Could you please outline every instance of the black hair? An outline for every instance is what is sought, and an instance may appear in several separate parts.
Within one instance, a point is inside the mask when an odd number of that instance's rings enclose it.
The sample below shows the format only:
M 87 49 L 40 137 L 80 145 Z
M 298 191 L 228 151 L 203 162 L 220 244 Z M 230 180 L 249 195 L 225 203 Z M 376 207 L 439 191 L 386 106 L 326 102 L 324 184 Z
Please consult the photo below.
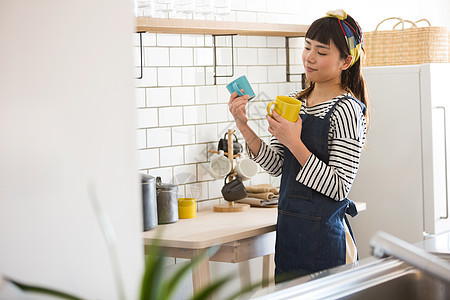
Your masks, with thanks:
M 305 38 L 329 45 L 331 40 L 339 50 L 341 59 L 346 59 L 350 54 L 345 37 L 338 19 L 330 17 L 324 17 L 313 22 L 306 33 Z M 343 89 L 349 91 L 356 98 L 365 104 L 366 108 L 366 114 L 365 116 L 368 123 L 369 113 L 369 101 L 366 84 L 361 69 L 361 54 L 359 58 L 351 67 L 341 72 L 341 84 Z M 362 33 L 358 25 L 354 19 L 348 15 L 346 21 L 355 30 L 355 34 L 359 35 L 362 39 Z M 304 90 L 297 94 L 297 98 L 303 98 L 309 95 L 314 88 L 314 82 L 310 82 L 308 87 Z M 364 52 L 363 48 L 360 52 Z

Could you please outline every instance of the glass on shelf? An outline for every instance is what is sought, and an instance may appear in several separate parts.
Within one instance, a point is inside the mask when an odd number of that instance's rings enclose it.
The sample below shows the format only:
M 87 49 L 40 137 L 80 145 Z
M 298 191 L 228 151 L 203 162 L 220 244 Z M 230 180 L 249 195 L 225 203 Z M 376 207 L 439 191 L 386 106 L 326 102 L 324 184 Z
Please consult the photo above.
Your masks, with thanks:
M 195 11 L 195 0 L 176 0 L 175 6 L 175 10 L 177 13 L 190 14 L 194 13 Z
M 135 16 L 156 17 L 167 17 L 171 15 L 177 15 L 181 16 L 189 14 L 198 14 L 207 17 L 220 16 L 224 16 L 230 13 L 231 9 L 231 0 L 134 0 Z
M 214 0 L 214 14 L 220 16 L 224 16 L 230 14 L 231 10 L 231 0 Z
M 174 0 L 153 0 L 156 12 L 163 12 L 168 13 L 174 10 L 175 5 Z
M 134 3 L 135 11 L 135 15 L 138 17 L 153 17 L 154 15 L 154 5 L 153 0 L 135 0 Z
M 197 13 L 206 15 L 215 13 L 214 12 L 214 0 L 195 0 L 195 12 Z

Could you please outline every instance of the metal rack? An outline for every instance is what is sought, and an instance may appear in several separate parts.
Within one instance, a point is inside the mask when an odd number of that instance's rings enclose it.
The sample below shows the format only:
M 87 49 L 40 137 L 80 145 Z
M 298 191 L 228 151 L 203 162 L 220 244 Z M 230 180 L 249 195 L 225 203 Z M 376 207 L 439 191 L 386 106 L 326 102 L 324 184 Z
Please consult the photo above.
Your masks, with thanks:
M 256 23 L 244 22 L 215 21 L 205 20 L 159 19 L 161 18 L 137 17 L 136 32 L 140 34 L 140 46 L 141 76 L 136 79 L 142 79 L 143 75 L 142 33 L 146 32 L 159 33 L 197 34 L 212 35 L 213 39 L 214 63 L 213 67 L 214 85 L 216 85 L 218 77 L 234 77 L 234 52 L 233 35 L 262 36 L 282 36 L 286 38 L 286 79 L 288 83 L 291 80 L 290 75 L 303 75 L 300 73 L 290 73 L 289 39 L 292 38 L 304 37 L 309 26 L 307 25 L 283 24 Z M 221 75 L 217 75 L 217 55 L 216 36 L 231 36 L 231 40 L 232 62 L 231 66 L 232 70 L 231 74 Z

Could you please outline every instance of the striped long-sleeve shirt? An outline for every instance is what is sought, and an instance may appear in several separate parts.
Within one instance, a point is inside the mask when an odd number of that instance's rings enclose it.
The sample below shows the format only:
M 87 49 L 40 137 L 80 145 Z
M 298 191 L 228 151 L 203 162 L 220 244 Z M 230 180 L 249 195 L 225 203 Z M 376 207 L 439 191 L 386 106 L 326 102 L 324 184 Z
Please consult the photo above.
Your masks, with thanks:
M 361 106 L 356 101 L 349 99 L 343 99 L 336 106 L 330 117 L 330 126 L 328 142 L 329 160 L 328 165 L 313 154 L 312 154 L 296 176 L 296 180 L 317 191 L 337 201 L 344 199 L 348 195 L 358 169 L 360 157 L 366 137 L 366 122 Z M 282 173 L 284 149 L 282 144 L 272 135 L 269 146 L 262 139 L 260 150 L 256 156 L 252 154 L 247 146 L 247 151 L 252 159 L 259 163 L 261 167 L 273 176 L 278 176 Z M 345 95 L 340 96 L 308 108 L 303 100 L 300 114 L 309 114 L 323 119 L 338 99 Z

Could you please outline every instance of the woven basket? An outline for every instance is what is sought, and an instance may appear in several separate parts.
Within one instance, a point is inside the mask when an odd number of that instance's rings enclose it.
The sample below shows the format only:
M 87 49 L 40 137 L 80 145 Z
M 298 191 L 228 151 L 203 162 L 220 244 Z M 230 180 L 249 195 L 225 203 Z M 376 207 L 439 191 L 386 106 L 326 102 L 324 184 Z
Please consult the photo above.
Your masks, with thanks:
M 445 63 L 449 62 L 450 51 L 449 46 L 450 34 L 446 28 L 442 27 L 432 27 L 428 20 L 424 19 L 414 22 L 400 18 L 393 17 L 381 21 L 373 32 L 366 32 L 364 36 L 364 47 L 366 54 L 364 66 L 378 66 L 405 65 L 429 63 Z M 393 26 L 393 30 L 378 31 L 378 27 L 384 22 L 393 19 L 398 20 L 397 24 Z M 430 25 L 427 27 L 417 27 L 417 22 L 426 21 Z M 404 28 L 406 22 L 412 24 L 412 28 Z M 394 29 L 401 24 L 403 29 Z

